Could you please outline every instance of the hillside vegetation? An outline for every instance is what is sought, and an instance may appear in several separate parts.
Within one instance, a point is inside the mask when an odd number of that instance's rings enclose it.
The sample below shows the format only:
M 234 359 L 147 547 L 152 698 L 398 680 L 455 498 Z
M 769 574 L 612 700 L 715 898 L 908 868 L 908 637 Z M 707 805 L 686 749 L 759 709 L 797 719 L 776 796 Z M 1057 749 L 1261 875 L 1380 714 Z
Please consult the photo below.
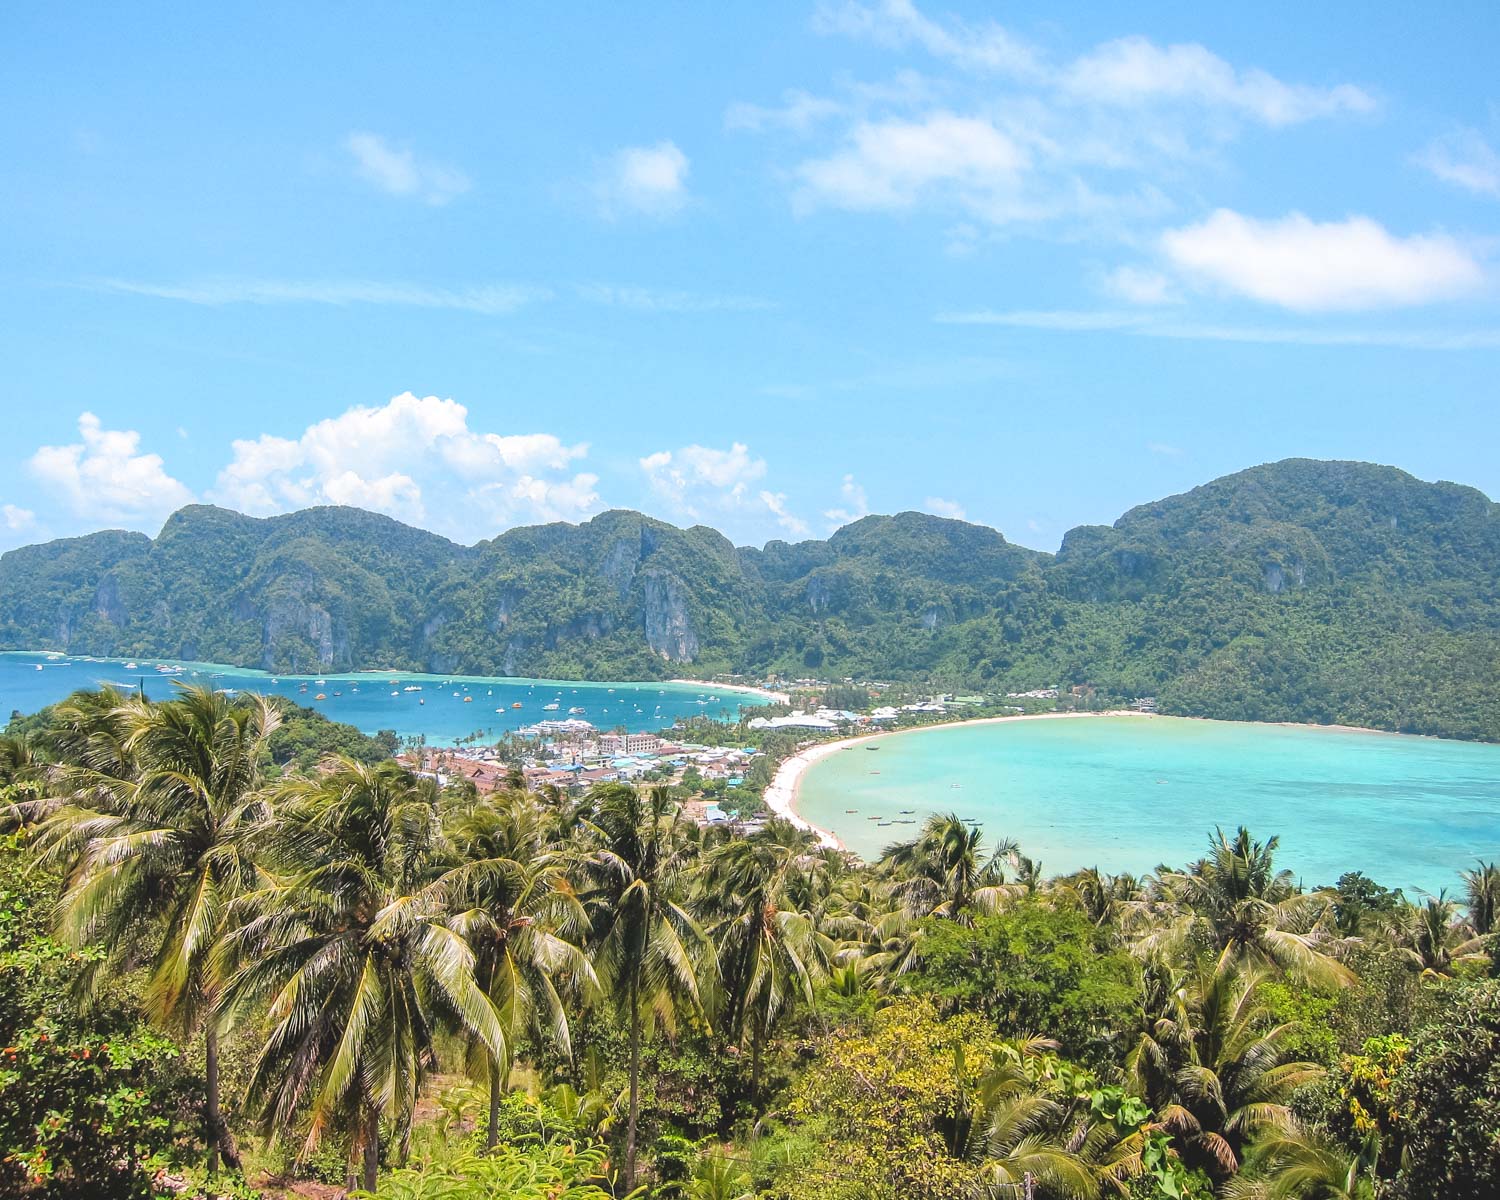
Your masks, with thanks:
M 587 522 L 515 529 L 470 548 L 361 510 L 328 507 L 260 520 L 201 505 L 174 514 L 157 537 L 111 531 L 19 549 L 0 557 L 0 646 L 92 654 L 197 658 L 288 672 L 360 667 L 607 679 L 729 672 L 922 680 L 1003 690 L 1089 684 L 1105 697 L 1157 696 L 1164 711 L 1239 719 L 1341 722 L 1414 732 L 1500 739 L 1500 507 L 1472 488 L 1420 481 L 1390 466 L 1290 459 L 1250 469 L 1128 512 L 1113 525 L 1073 529 L 1055 556 L 1017 546 L 989 528 L 912 512 L 862 518 L 824 540 L 739 549 L 708 527 L 678 528 L 633 512 L 609 511 Z

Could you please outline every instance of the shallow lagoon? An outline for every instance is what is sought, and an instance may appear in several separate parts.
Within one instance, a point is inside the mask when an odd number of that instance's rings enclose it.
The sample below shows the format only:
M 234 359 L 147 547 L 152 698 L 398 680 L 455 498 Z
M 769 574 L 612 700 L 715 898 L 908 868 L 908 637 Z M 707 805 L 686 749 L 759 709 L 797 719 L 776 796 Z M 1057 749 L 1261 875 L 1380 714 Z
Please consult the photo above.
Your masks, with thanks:
M 913 836 L 925 814 L 951 811 L 1015 840 L 1051 875 L 1094 865 L 1105 871 L 1144 872 L 1163 862 L 1178 866 L 1202 855 L 1213 826 L 1247 825 L 1256 837 L 1281 836 L 1278 862 L 1315 886 L 1355 868 L 1389 887 L 1460 890 L 1459 871 L 1473 866 L 1476 857 L 1500 861 L 1500 746 L 1339 730 L 1167 718 L 1089 717 L 961 725 L 902 734 L 855 745 L 811 765 L 802 779 L 796 810 L 806 819 L 837 834 L 851 850 L 871 859 L 887 844 Z
M 285 696 L 370 734 L 388 728 L 403 736 L 425 735 L 430 745 L 446 745 L 480 731 L 486 740 L 544 719 L 567 718 L 569 708 L 583 708 L 577 716 L 603 730 L 621 726 L 632 732 L 658 730 L 681 718 L 700 716 L 736 720 L 740 709 L 758 703 L 753 696 L 720 690 L 713 686 L 660 683 L 598 683 L 402 673 L 327 674 L 320 676 L 274 676 L 242 668 L 168 660 L 135 660 L 135 669 L 127 669 L 126 660 L 77 658 L 18 652 L 0 654 L 0 724 L 14 711 L 31 713 L 77 690 L 110 684 L 132 691 L 144 684 L 147 696 L 158 699 L 171 695 L 174 681 Z M 183 668 L 183 673 L 164 676 L 156 669 L 163 664 Z M 543 710 L 550 703 L 559 705 L 555 711 Z

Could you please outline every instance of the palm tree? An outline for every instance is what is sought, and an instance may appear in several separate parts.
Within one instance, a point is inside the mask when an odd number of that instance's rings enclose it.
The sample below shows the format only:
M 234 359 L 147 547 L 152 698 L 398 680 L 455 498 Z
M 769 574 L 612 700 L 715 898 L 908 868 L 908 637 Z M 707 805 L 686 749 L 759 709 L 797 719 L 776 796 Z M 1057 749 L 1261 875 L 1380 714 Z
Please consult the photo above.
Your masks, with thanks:
M 1474 870 L 1462 872 L 1465 883 L 1469 923 L 1476 935 L 1483 937 L 1493 932 L 1500 931 L 1500 868 L 1496 864 L 1479 862 Z
M 626 1190 L 635 1187 L 641 1039 L 648 1018 L 672 1029 L 679 1014 L 701 1020 L 704 1006 L 697 976 L 700 962 L 712 962 L 706 937 L 678 900 L 677 884 L 688 859 L 677 828 L 678 812 L 665 788 L 655 788 L 646 796 L 627 784 L 597 787 L 590 795 L 594 816 L 587 822 L 595 842 L 580 864 L 590 884 L 583 897 L 597 935 L 594 952 L 595 968 L 629 1030 L 629 1103 L 626 1138 Z
M 830 940 L 819 936 L 811 914 L 790 908 L 802 857 L 811 851 L 811 837 L 783 822 L 773 822 L 757 834 L 723 844 L 710 854 L 697 881 L 697 910 L 718 950 L 719 971 L 724 998 L 724 1012 L 717 1024 L 726 1040 L 742 1040 L 748 1028 L 752 1055 L 752 1094 L 759 1096 L 763 1045 L 776 1019 L 796 996 L 812 1007 L 814 982 L 826 972 Z
M 382 1119 L 391 1121 L 403 1150 L 409 1141 L 412 1117 L 423 1080 L 437 1065 L 434 1043 L 436 1024 L 445 1017 L 481 1045 L 492 1061 L 503 1061 L 507 1042 L 500 1014 L 475 979 L 475 952 L 452 927 L 431 888 L 433 846 L 439 835 L 434 789 L 389 760 L 374 767 L 339 758 L 321 778 L 292 781 L 281 795 L 264 845 L 268 868 L 263 886 L 236 902 L 237 927 L 224 939 L 215 964 L 225 983 L 225 1008 L 235 1015 L 267 1000 L 271 1029 L 251 1076 L 248 1098 L 261 1109 L 262 1130 L 275 1139 L 307 1105 L 310 1119 L 304 1152 L 309 1154 L 332 1126 L 351 1130 L 350 1184 L 362 1154 L 364 1189 L 375 1190 Z
M 219 1097 L 219 1022 L 208 960 L 223 932 L 228 905 L 256 878 L 248 842 L 264 812 L 260 790 L 268 740 L 279 725 L 278 709 L 259 696 L 231 699 L 206 687 L 185 688 L 170 702 L 121 701 L 110 712 L 74 696 L 72 712 L 64 713 L 58 743 L 66 757 L 53 772 L 54 787 L 73 802 L 49 816 L 37 834 L 42 853 L 64 864 L 64 883 L 58 909 L 59 933 L 76 944 L 104 944 L 117 965 L 142 931 L 152 949 L 144 1000 L 149 1017 L 185 1037 L 203 1028 L 205 1038 L 205 1109 L 210 1170 L 216 1170 L 220 1153 L 231 1166 L 239 1165 L 233 1140 L 221 1116 Z
M 1216 952 L 1228 950 L 1232 957 L 1249 965 L 1264 965 L 1306 981 L 1339 987 L 1354 981 L 1353 973 L 1324 949 L 1333 908 L 1326 895 L 1299 893 L 1290 872 L 1274 870 L 1274 854 L 1280 840 L 1274 836 L 1263 843 L 1255 841 L 1243 826 L 1231 840 L 1218 828 L 1210 840 L 1210 854 L 1183 872 L 1158 873 L 1158 902 L 1137 906 L 1137 917 L 1165 907 L 1169 919 L 1154 922 L 1137 942 L 1137 951 L 1147 958 L 1158 953 L 1181 960 L 1196 942 L 1208 941 Z
M 1005 884 L 1003 865 L 1018 855 L 1016 843 L 1003 839 L 987 857 L 982 853 L 983 837 L 980 829 L 951 814 L 930 816 L 916 839 L 891 845 L 885 851 L 880 864 L 896 878 L 893 892 L 914 916 L 936 916 L 960 920 L 970 920 L 970 910 L 993 911 L 1006 899 L 1027 889 Z
M 578 944 L 588 931 L 587 919 L 557 856 L 546 849 L 539 810 L 522 797 L 499 795 L 472 799 L 449 816 L 446 833 L 457 862 L 429 886 L 451 929 L 464 939 L 475 955 L 475 978 L 496 1008 L 505 1037 L 502 1058 L 486 1058 L 490 1105 L 486 1149 L 497 1145 L 499 1110 L 512 1047 L 527 1029 L 547 1029 L 563 1053 L 571 1055 L 569 1016 L 557 984 L 575 996 L 598 990 L 592 966 Z
M 1228 1200 L 1373 1200 L 1375 1193 L 1375 1158 L 1372 1140 L 1357 1155 L 1318 1133 L 1296 1125 L 1264 1135 L 1257 1141 L 1251 1153 L 1246 1172 L 1227 1183 L 1224 1194 Z
M 1484 961 L 1484 939 L 1473 934 L 1458 917 L 1458 906 L 1442 891 L 1435 897 L 1429 896 L 1422 906 L 1408 905 L 1401 922 L 1402 952 L 1413 967 L 1428 978 L 1452 975 L 1455 965 Z
M 1245 964 L 1227 947 L 1213 960 L 1197 962 L 1185 976 L 1158 962 L 1147 967 L 1148 1024 L 1128 1058 L 1127 1070 L 1133 1089 L 1149 1102 L 1188 1154 L 1221 1178 L 1239 1170 L 1245 1146 L 1265 1133 L 1289 1128 L 1293 1119 L 1287 1103 L 1294 1089 L 1321 1076 L 1322 1069 L 1313 1063 L 1288 1060 L 1285 1044 L 1295 1030 L 1291 1024 L 1272 1025 L 1259 988 L 1269 976 L 1270 967 Z
M 973 1153 L 982 1158 L 982 1173 L 990 1195 L 998 1200 L 1031 1197 L 1039 1184 L 1046 1195 L 1075 1200 L 1097 1196 L 1100 1180 L 1083 1152 L 1089 1141 L 1087 1125 L 1073 1129 L 1071 1096 L 1053 1096 L 1045 1078 L 1046 1061 L 1054 1058 L 1058 1043 L 1042 1037 L 1025 1037 L 1000 1044 L 995 1051 L 993 1064 L 981 1081 L 982 1120 L 976 1128 L 977 1145 Z

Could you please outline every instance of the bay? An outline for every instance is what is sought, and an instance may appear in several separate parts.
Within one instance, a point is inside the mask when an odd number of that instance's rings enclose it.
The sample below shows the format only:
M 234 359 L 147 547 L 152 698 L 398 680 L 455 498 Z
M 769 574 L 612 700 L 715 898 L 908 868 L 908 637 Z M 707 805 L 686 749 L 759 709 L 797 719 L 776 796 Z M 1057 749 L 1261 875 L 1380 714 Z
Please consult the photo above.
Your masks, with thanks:
M 1500 857 L 1500 745 L 1333 729 L 1233 723 L 1165 717 L 1082 717 L 956 725 L 862 741 L 811 764 L 801 779 L 796 811 L 868 860 L 878 856 L 887 844 L 912 837 L 927 814 L 949 811 L 983 826 L 988 839 L 1011 837 L 1051 875 L 1093 866 L 1109 872 L 1143 873 L 1163 863 L 1178 867 L 1203 855 L 1212 828 L 1246 825 L 1257 838 L 1281 837 L 1278 865 L 1292 869 L 1309 886 L 1331 883 L 1344 871 L 1357 870 L 1387 886 L 1431 892 L 1461 889 L 1460 871 Z
M 656 731 L 683 717 L 703 716 L 734 721 L 741 708 L 760 704 L 756 696 L 695 684 L 560 681 L 394 672 L 328 674 L 317 676 L 275 676 L 245 668 L 170 660 L 132 660 L 81 658 L 33 652 L 0 652 L 0 722 L 12 712 L 31 713 L 78 690 L 110 684 L 132 693 L 142 687 L 153 700 L 171 696 L 175 682 L 208 685 L 218 689 L 281 695 L 370 734 L 389 728 L 404 737 L 423 735 L 431 745 L 449 745 L 478 732 L 481 742 L 541 720 L 567 718 L 572 707 L 584 710 L 572 715 L 605 730 L 621 726 L 631 732 Z M 181 669 L 168 675 L 158 671 L 163 666 Z

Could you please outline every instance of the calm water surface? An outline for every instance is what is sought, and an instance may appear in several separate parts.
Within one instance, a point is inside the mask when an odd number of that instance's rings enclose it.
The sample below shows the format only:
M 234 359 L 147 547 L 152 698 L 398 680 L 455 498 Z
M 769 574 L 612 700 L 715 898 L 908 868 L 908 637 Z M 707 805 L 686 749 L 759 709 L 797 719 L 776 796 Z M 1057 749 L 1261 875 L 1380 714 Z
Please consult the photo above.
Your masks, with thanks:
M 565 719 L 571 707 L 585 710 L 572 715 L 607 730 L 621 725 L 631 732 L 655 730 L 692 715 L 736 720 L 741 707 L 755 706 L 756 698 L 707 686 L 658 683 L 599 683 L 393 673 L 330 674 L 319 676 L 275 676 L 241 668 L 167 660 L 110 660 L 73 658 L 35 653 L 0 653 L 0 725 L 14 711 L 30 713 L 77 690 L 109 683 L 132 692 L 143 685 L 148 696 L 159 699 L 171 695 L 174 680 L 220 688 L 284 695 L 370 734 L 388 728 L 404 736 L 425 735 L 430 744 L 443 745 L 480 731 L 487 738 L 545 719 Z M 156 669 L 164 664 L 184 668 L 181 674 L 163 675 Z M 543 706 L 556 703 L 556 711 L 546 711 Z
M 1500 860 L 1500 746 L 1391 735 L 1167 718 L 1126 718 L 1020 721 L 952 727 L 898 735 L 845 749 L 811 766 L 803 777 L 797 810 L 866 858 L 915 833 L 923 816 L 938 810 L 979 822 L 991 836 L 1010 836 L 1051 875 L 1096 865 L 1106 871 L 1144 872 L 1163 862 L 1178 866 L 1202 855 L 1212 827 L 1246 825 L 1257 838 L 1280 835 L 1279 865 L 1295 870 L 1309 886 L 1333 881 L 1342 871 L 1358 869 L 1389 887 L 1460 890 L 1459 872 L 1477 859 Z

